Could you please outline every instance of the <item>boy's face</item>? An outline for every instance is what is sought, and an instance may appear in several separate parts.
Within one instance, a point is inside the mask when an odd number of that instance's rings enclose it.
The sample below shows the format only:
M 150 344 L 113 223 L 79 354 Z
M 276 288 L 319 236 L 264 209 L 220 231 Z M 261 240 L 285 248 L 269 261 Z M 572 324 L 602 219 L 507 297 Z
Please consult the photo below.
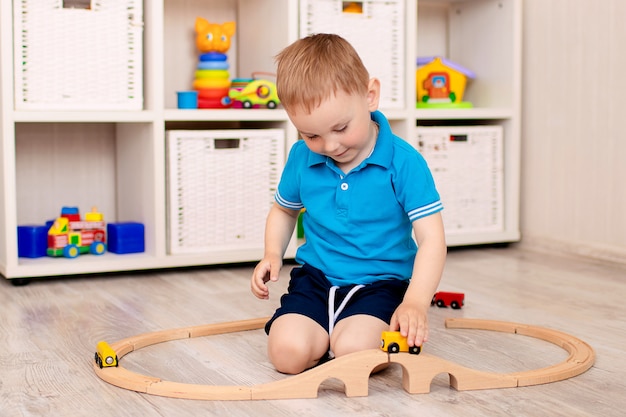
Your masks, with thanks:
M 369 113 L 378 108 L 379 82 L 375 79 L 371 79 L 367 95 L 346 94 L 343 90 L 335 93 L 308 114 L 302 108 L 288 113 L 290 118 L 311 151 L 332 158 L 338 166 L 346 172 L 360 164 L 371 152 L 375 144 L 377 133 Z

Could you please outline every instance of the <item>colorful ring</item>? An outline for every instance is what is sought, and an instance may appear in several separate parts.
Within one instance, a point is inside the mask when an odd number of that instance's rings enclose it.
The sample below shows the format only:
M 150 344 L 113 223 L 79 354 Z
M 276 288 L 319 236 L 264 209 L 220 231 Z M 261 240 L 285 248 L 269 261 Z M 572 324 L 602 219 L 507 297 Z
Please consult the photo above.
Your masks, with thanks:
M 224 103 L 223 98 L 221 99 L 198 99 L 198 108 L 225 108 L 230 107 L 230 103 Z
M 216 52 L 209 52 L 201 54 L 200 55 L 199 57 L 200 61 L 226 61 L 227 59 L 227 55 L 222 53 Z
M 205 69 L 207 70 L 196 70 L 195 73 L 195 78 L 197 79 L 214 78 L 219 78 L 220 79 L 225 78 L 229 78 L 230 75 L 228 71 L 224 70 L 217 70 L 213 69 L 211 70 Z
M 228 79 L 220 78 L 202 78 L 194 80 L 193 85 L 193 89 L 198 90 L 206 89 L 210 89 L 229 88 L 232 82 Z
M 199 100 L 200 99 L 220 99 L 228 95 L 229 91 L 229 88 L 213 88 L 211 89 L 203 89 L 197 90 Z
M 229 68 L 229 63 L 225 61 L 200 61 L 197 66 L 198 69 L 203 70 L 210 70 L 214 69 L 219 70 L 228 70 Z

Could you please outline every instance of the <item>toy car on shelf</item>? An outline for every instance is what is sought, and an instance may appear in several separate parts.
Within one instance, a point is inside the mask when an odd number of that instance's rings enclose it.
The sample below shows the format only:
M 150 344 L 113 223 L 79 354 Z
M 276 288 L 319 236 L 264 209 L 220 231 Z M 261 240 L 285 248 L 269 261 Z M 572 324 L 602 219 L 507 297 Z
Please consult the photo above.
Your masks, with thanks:
M 421 351 L 421 346 L 409 346 L 407 342 L 406 337 L 403 337 L 400 332 L 396 331 L 383 331 L 381 337 L 381 343 L 380 348 L 384 351 L 389 353 L 393 353 L 406 352 L 413 354 L 419 354 Z
M 445 292 L 441 291 L 434 294 L 433 299 L 432 297 L 431 305 L 436 305 L 441 308 L 444 308 L 449 306 L 453 309 L 460 309 L 464 304 L 464 293 L 449 292 Z
M 232 101 L 232 106 L 235 108 L 242 107 L 246 109 L 262 107 L 266 107 L 270 109 L 275 109 L 280 103 L 276 90 L 276 84 L 270 81 L 262 79 L 237 79 L 233 80 L 228 99 Z
M 48 230 L 48 242 L 47 255 L 54 257 L 63 256 L 69 258 L 74 258 L 81 254 L 90 253 L 97 255 L 102 255 L 106 250 L 106 229 L 102 214 L 93 207 L 92 212 L 87 213 L 84 220 L 81 219 L 78 208 L 74 207 L 63 207 L 61 211 L 61 215 L 57 218 Z
M 94 357 L 96 363 L 101 369 L 104 367 L 118 367 L 118 358 L 116 353 L 108 343 L 104 341 L 97 342 L 96 351 Z

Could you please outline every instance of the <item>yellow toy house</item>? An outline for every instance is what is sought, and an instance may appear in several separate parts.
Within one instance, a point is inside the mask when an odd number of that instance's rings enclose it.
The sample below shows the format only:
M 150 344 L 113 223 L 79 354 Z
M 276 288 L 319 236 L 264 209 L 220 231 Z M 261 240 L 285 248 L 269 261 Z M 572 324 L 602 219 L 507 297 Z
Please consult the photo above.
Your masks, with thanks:
M 467 79 L 475 77 L 474 73 L 469 70 L 442 57 L 420 57 L 417 61 L 416 79 L 417 101 L 417 108 L 468 108 L 472 107 L 472 102 L 463 102 L 463 97 L 465 90 Z

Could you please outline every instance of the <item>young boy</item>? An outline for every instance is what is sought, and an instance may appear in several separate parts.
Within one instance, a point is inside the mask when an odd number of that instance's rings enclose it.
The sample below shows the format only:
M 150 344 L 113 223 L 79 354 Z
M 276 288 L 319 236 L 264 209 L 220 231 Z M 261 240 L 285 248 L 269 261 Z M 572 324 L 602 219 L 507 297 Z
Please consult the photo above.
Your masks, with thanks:
M 446 245 L 440 212 L 442 206 L 428 167 L 418 152 L 391 132 L 387 119 L 377 111 L 380 93 L 380 81 L 370 77 L 358 55 L 349 43 L 337 35 L 317 34 L 297 41 L 283 50 L 277 57 L 277 91 L 288 116 L 303 138 L 291 148 L 266 225 L 264 257 L 255 268 L 251 281 L 252 292 L 257 298 L 269 299 L 268 281 L 277 281 L 284 254 L 301 209 L 305 208 L 303 220 L 306 242 L 297 251 L 296 260 L 301 266 L 292 269 L 288 292 L 281 297 L 281 305 L 266 326 L 269 359 L 280 373 L 296 374 L 316 365 L 323 358 L 379 347 L 382 330 L 400 330 L 410 346 L 421 345 L 428 337 L 427 311 L 440 280 L 446 255 Z

